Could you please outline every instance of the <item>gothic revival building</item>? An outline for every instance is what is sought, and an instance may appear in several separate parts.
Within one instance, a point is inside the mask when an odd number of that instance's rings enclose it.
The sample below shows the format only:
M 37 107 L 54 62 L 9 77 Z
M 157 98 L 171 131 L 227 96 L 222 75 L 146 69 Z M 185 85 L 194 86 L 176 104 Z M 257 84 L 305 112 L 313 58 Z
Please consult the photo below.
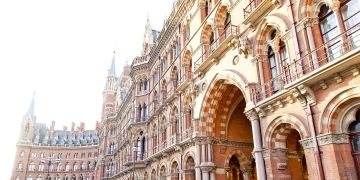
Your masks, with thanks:
M 130 89 L 120 104 L 110 101 L 116 108 L 103 116 L 102 123 L 100 152 L 104 153 L 103 179 L 195 179 L 199 180 L 232 179 L 358 179 L 360 170 L 359 144 L 360 124 L 360 78 L 359 73 L 360 59 L 359 55 L 360 37 L 360 2 L 355 0 L 196 0 L 177 0 L 160 33 L 151 29 L 149 21 L 146 26 L 142 54 L 133 60 L 128 76 Z M 116 100 L 117 94 L 109 93 L 110 99 Z
M 77 128 L 73 122 L 70 131 L 65 126 L 63 130 L 54 130 L 55 124 L 54 120 L 48 129 L 45 124 L 36 122 L 36 118 L 34 114 L 34 99 L 33 99 L 28 110 L 23 119 L 20 131 L 20 135 L 17 146 L 16 156 L 14 162 L 12 175 L 11 179 L 16 180 L 40 180 L 44 179 L 65 180 L 79 179 L 80 180 L 91 180 L 95 179 L 95 168 L 97 164 L 99 154 L 98 153 L 99 136 L 97 130 L 85 130 L 85 124 L 81 123 Z
M 99 155 L 95 173 L 95 179 L 195 180 L 286 179 L 360 179 L 360 78 L 359 74 L 360 62 L 360 2 L 355 0 L 179 0 L 174 3 L 173 8 L 160 32 L 152 29 L 149 19 L 145 27 L 143 49 L 140 56 L 135 58 L 130 66 L 125 67 L 120 78 L 116 75 L 114 62 L 109 71 L 103 95 L 104 98 L 98 149 Z

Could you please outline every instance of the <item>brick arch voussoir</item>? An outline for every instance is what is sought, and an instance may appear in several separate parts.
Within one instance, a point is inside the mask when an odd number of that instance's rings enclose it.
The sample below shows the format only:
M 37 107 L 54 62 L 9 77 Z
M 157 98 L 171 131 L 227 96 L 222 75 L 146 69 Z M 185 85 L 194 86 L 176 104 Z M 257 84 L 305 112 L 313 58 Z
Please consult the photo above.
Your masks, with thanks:
M 354 87 L 349 87 L 346 89 L 337 94 L 328 102 L 320 116 L 321 118 L 319 128 L 320 126 L 319 132 L 322 133 L 332 133 L 336 132 L 337 127 L 336 126 L 337 121 L 339 112 L 349 103 L 351 103 L 351 100 L 355 98 L 359 98 L 360 96 L 360 86 L 352 86 Z
M 222 4 L 218 9 L 215 15 L 215 20 L 216 26 L 223 25 L 224 25 L 224 21 L 225 22 L 228 11 L 228 5 L 226 4 Z
M 234 150 L 230 152 L 226 157 L 224 163 L 224 167 L 229 167 L 229 162 L 232 156 L 234 156 L 238 159 L 240 164 L 240 168 L 243 169 L 250 168 L 251 166 L 251 162 L 245 154 L 240 150 Z
M 227 89 L 225 90 L 221 96 L 221 97 L 225 97 L 226 95 L 226 101 L 223 103 L 222 104 L 220 109 L 218 105 L 216 108 L 217 112 L 218 115 L 214 114 L 214 119 L 216 119 L 216 125 L 214 122 L 214 126 L 218 125 L 220 126 L 219 128 L 220 132 L 213 132 L 215 133 L 219 133 L 220 138 L 226 138 L 226 128 L 227 121 L 231 115 L 232 114 L 229 114 L 231 109 L 232 103 L 236 100 L 237 96 L 235 96 L 240 90 L 235 86 L 224 85 L 222 86 L 226 86 Z
M 211 24 L 206 24 L 205 26 L 204 24 L 203 30 L 201 34 L 201 43 L 204 44 L 210 44 L 210 37 L 212 32 L 212 28 L 213 29 Z
M 190 60 L 192 59 L 192 55 L 190 51 L 191 50 L 186 50 L 183 55 L 182 61 L 182 65 L 185 66 L 191 65 L 190 64 Z
M 280 147 L 285 148 L 286 146 L 286 139 L 291 130 L 296 130 L 300 135 L 301 139 L 303 139 L 309 137 L 309 133 L 307 129 L 305 127 L 300 120 L 291 115 L 284 115 L 275 119 L 268 127 L 265 133 L 264 139 L 265 147 L 267 148 L 271 148 Z M 283 144 L 283 143 L 285 139 L 285 144 Z

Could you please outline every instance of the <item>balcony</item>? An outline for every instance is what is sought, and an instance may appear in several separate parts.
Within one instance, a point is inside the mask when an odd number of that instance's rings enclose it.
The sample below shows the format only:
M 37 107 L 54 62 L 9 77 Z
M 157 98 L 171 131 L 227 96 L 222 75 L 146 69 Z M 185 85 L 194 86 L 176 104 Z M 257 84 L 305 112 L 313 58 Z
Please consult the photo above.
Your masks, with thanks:
M 249 4 L 243 9 L 244 15 L 244 24 L 254 24 L 265 15 L 266 15 L 266 12 L 271 8 L 275 7 L 275 3 L 276 4 L 279 2 L 276 0 L 250 0 Z
M 146 125 L 148 121 L 148 117 L 146 116 L 143 116 L 139 117 L 131 118 L 130 121 L 131 122 L 128 127 L 128 129 L 130 129 L 134 127 L 142 127 Z
M 144 153 L 138 153 L 137 152 L 136 157 L 133 155 L 129 155 L 127 158 L 125 164 L 124 162 L 124 166 L 128 166 L 141 167 L 145 167 L 146 165 L 145 166 L 145 161 L 144 161 L 148 156 L 146 152 L 142 152 Z
M 229 42 L 239 34 L 237 26 L 232 25 L 228 25 L 225 29 L 223 33 L 209 46 L 210 45 L 203 45 L 202 49 L 202 53 L 199 59 L 195 61 L 195 74 L 201 72 L 209 67 L 214 61 L 218 61 L 216 59 L 227 49 L 228 45 Z
M 181 76 L 180 81 L 178 85 L 177 90 L 180 91 L 184 90 L 190 83 L 190 78 L 187 77 L 189 76 L 185 73 Z
M 176 96 L 175 96 L 177 93 L 175 88 L 170 88 L 167 92 L 167 100 L 166 101 L 168 102 L 174 99 Z
M 285 89 L 289 89 L 301 83 L 312 84 L 317 83 L 325 78 L 332 76 L 333 74 L 349 68 L 354 65 L 358 64 L 360 61 L 359 52 L 360 48 L 360 24 L 357 25 L 327 42 L 315 50 L 304 55 L 292 63 L 287 65 L 283 66 L 282 71 L 278 76 L 263 84 L 259 84 L 252 88 L 250 88 L 250 92 L 252 99 L 255 104 L 258 104 L 267 99 L 281 93 Z
M 132 65 L 135 66 L 147 63 L 148 61 L 148 56 L 142 56 L 138 57 L 135 57 L 133 61 Z

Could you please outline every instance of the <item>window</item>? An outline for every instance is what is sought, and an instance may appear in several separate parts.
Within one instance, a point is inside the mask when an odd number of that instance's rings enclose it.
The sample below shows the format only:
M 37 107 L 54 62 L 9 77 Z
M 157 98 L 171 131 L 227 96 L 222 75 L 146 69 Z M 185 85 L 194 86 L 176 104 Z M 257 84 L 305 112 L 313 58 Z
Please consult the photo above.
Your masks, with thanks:
M 211 10 L 211 0 L 206 0 L 205 5 L 205 16 L 208 16 Z
M 75 162 L 73 166 L 73 170 L 76 171 L 78 170 L 78 166 L 76 162 Z
M 69 172 L 70 170 L 70 166 L 68 162 L 67 162 L 65 166 L 65 171 Z
M 320 8 L 319 17 L 320 25 L 322 38 L 324 43 L 328 43 L 327 48 L 328 53 L 329 57 L 328 56 L 329 60 L 332 60 L 337 57 L 340 56 L 340 41 L 341 39 L 339 37 L 335 39 L 340 33 L 340 31 L 337 24 L 335 15 L 334 15 L 333 11 L 331 11 L 329 7 L 325 5 L 324 5 Z
M 352 43 L 351 45 L 358 47 L 360 44 L 360 33 L 358 29 L 352 29 L 359 23 L 360 15 L 360 8 L 359 1 L 353 0 L 348 0 L 343 3 L 342 4 L 341 10 L 342 16 L 346 30 L 349 30 L 348 36 L 350 36 L 351 42 Z
M 23 151 L 20 153 L 20 157 L 23 157 L 25 154 Z
M 62 167 L 61 163 L 58 163 L 57 168 L 58 173 L 60 170 L 61 172 Z
M 42 152 L 40 155 L 40 158 L 43 159 L 45 158 L 45 153 Z
M 36 152 L 32 152 L 31 155 L 32 158 L 35 158 L 36 156 Z
M 40 163 L 38 171 L 39 170 L 40 172 L 44 171 L 44 163 Z
M 41 175 L 38 175 L 36 179 L 37 180 L 42 180 L 42 179 Z
M 35 169 L 35 163 L 33 162 L 32 161 L 29 165 L 28 171 L 29 170 L 30 171 L 34 171 Z
M 20 161 L 18 164 L 17 170 L 22 170 L 22 163 Z
M 17 175 L 15 180 L 20 180 L 20 177 L 18 176 Z
M 27 176 L 26 180 L 32 180 L 32 176 L 30 175 L 28 176 Z

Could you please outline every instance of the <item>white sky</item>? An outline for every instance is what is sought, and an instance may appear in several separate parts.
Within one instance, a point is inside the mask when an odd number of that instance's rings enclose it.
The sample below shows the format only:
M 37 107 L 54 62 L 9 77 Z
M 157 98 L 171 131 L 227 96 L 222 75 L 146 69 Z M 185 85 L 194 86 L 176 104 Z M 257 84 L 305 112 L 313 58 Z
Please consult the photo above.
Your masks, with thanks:
M 1 0 L 0 5 L 0 116 L 1 124 L 0 135 L 1 141 L 0 154 L 2 161 L 0 165 L 1 179 L 10 177 L 15 153 L 16 142 L 19 134 L 21 121 L 29 106 L 34 91 L 36 92 L 35 99 L 35 113 L 38 122 L 45 122 L 48 126 L 52 120 L 57 121 L 56 128 L 60 128 L 64 125 L 70 126 L 72 120 L 77 125 L 81 122 L 86 122 L 86 129 L 94 129 L 96 120 L 100 120 L 100 115 L 102 100 L 102 93 L 108 68 L 109 68 L 113 51 L 116 50 L 117 68 L 118 75 L 122 66 L 127 59 L 130 63 L 134 57 L 140 54 L 144 29 L 147 15 L 149 15 L 153 29 L 161 30 L 165 18 L 171 11 L 173 0 L 127 0 L 27 0 Z

